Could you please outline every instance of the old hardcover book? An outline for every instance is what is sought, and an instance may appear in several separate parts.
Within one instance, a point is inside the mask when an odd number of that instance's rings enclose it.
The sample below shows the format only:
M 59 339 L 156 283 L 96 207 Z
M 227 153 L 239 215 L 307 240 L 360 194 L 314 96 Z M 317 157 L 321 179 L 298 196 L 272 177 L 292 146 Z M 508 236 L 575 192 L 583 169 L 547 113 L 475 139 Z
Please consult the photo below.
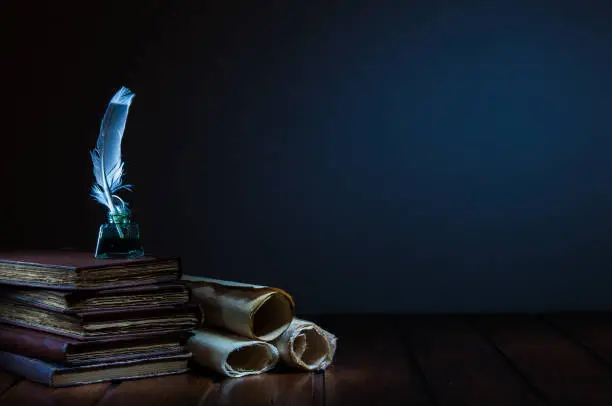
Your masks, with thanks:
M 160 307 L 144 310 L 132 311 L 120 310 L 114 311 L 90 312 L 78 314 L 70 314 L 57 312 L 42 308 L 24 304 L 0 297 L 0 322 L 20 326 L 82 340 L 95 340 L 119 337 L 132 338 L 145 335 L 158 335 L 164 333 L 187 331 L 196 327 L 201 324 L 203 315 L 197 307 L 190 306 L 180 307 Z
M 180 279 L 181 271 L 179 258 L 171 257 L 160 258 L 148 256 L 132 259 L 96 259 L 91 252 L 67 251 L 20 251 L 0 253 L 0 284 L 42 287 L 65 290 L 92 289 L 104 289 L 149 284 L 157 282 L 175 280 Z
M 79 291 L 62 291 L 40 288 L 8 286 L 0 286 L 0 296 L 13 301 L 60 312 L 77 314 L 92 313 L 99 313 L 104 311 L 148 309 L 154 307 L 186 305 L 189 300 L 189 290 L 183 284 L 171 282 L 134 286 L 125 288 Z
M 34 358 L 8 352 L 0 352 L 0 365 L 9 372 L 38 383 L 52 387 L 62 387 L 102 382 L 114 380 L 125 380 L 182 373 L 188 371 L 188 361 L 191 357 L 191 353 L 185 353 L 178 355 L 158 357 L 147 359 L 132 360 L 77 366 L 68 366 L 44 361 Z
M 184 351 L 183 341 L 187 338 L 187 334 L 181 334 L 173 333 L 151 338 L 126 339 L 121 337 L 114 339 L 100 340 L 92 342 L 82 341 L 20 327 L 3 324 L 0 328 L 0 351 L 3 351 L 68 365 L 80 365 L 96 363 L 111 362 L 180 354 Z

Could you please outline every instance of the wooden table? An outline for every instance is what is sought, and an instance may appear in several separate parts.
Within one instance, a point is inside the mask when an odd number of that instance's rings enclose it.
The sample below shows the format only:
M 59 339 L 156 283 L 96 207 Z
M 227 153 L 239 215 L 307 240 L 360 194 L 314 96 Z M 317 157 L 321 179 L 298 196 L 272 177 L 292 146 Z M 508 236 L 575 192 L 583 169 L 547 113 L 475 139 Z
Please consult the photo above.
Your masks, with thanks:
M 0 371 L 0 405 L 95 405 L 99 406 L 142 405 L 235 405 L 239 406 L 262 405 L 454 405 L 500 406 L 565 405 L 612 405 L 612 315 L 603 313 L 578 313 L 553 315 L 405 316 L 339 316 L 309 317 L 339 337 L 335 363 L 324 373 L 273 373 L 241 379 L 216 381 L 202 371 L 167 377 L 88 385 L 70 388 L 50 389 Z

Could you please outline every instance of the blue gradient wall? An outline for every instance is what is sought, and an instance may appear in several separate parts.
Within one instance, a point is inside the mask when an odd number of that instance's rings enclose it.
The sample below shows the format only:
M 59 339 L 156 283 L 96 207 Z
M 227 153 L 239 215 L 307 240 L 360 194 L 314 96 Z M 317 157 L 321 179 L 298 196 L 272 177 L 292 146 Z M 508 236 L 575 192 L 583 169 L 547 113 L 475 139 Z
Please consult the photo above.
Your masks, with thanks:
M 362 2 L 246 7 L 232 11 L 194 5 L 173 12 L 159 32 L 127 52 L 135 57 L 125 71 L 118 69 L 107 85 L 130 85 L 137 94 L 126 137 L 130 182 L 138 186 L 134 196 L 149 247 L 180 253 L 188 272 L 281 286 L 293 293 L 301 312 L 367 311 L 517 311 L 610 309 L 612 218 L 612 70 L 610 12 L 606 2 Z M 147 156 L 140 155 L 135 139 L 155 135 Z M 171 134 L 172 143 L 169 147 L 160 134 Z M 112 94 L 110 88 L 98 89 L 100 95 Z M 163 181 L 164 195 L 157 190 Z

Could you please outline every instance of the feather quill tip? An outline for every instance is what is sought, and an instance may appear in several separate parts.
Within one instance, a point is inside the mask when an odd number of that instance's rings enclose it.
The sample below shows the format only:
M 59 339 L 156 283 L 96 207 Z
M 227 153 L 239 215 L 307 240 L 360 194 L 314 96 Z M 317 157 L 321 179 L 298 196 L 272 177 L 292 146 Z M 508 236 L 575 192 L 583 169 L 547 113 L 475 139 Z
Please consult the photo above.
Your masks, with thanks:
M 122 87 L 112 98 L 110 103 L 112 104 L 116 104 L 121 105 L 130 106 L 133 98 L 135 94 L 125 87 Z

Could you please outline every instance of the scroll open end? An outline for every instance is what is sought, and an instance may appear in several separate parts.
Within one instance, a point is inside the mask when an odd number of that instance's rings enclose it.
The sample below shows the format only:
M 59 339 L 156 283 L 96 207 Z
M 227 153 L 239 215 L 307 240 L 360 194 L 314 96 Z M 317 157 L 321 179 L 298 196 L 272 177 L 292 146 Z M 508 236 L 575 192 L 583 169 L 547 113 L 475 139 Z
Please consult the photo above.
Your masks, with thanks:
M 266 342 L 253 340 L 227 333 L 199 328 L 193 331 L 193 335 L 188 340 L 186 346 L 193 355 L 193 359 L 199 364 L 227 377 L 233 378 L 259 374 L 267 371 L 275 367 L 279 359 L 278 351 L 274 346 Z
M 261 304 L 254 312 L 252 316 L 252 333 L 254 337 L 264 341 L 270 341 L 278 337 L 288 328 L 292 321 L 294 315 L 292 302 L 284 295 L 278 292 L 273 292 L 263 300 Z
M 226 368 L 234 374 L 247 372 L 248 373 L 254 373 L 268 369 L 269 369 L 271 359 L 277 358 L 268 344 L 260 343 L 250 343 L 235 349 L 229 354 L 226 360 Z
M 313 328 L 306 328 L 293 339 L 292 352 L 298 361 L 303 363 L 307 366 L 316 366 L 321 364 L 325 359 L 330 350 L 330 345 L 323 335 L 322 335 Z
M 278 338 L 272 342 L 277 347 L 281 360 L 288 366 L 309 371 L 326 369 L 332 362 L 335 354 L 337 338 L 333 335 L 312 322 L 296 318 L 285 332 Z

